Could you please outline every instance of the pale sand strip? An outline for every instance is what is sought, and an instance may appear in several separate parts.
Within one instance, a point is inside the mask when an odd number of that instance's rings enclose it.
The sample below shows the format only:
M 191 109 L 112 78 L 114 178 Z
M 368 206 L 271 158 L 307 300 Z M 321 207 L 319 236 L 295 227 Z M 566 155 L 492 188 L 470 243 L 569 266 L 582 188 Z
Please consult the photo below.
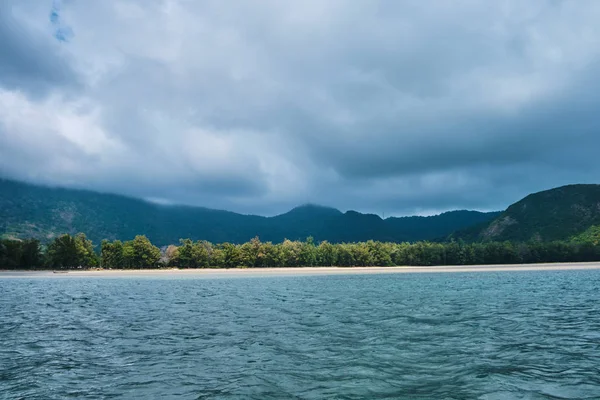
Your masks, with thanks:
M 34 278 L 38 277 L 51 278 L 65 278 L 88 277 L 108 278 L 129 277 L 165 277 L 174 278 L 181 277 L 218 278 L 284 276 L 339 275 L 362 274 L 422 273 L 480 272 L 517 271 L 582 270 L 600 270 L 600 262 L 593 263 L 563 263 L 541 264 L 495 265 L 411 267 L 404 266 L 394 267 L 315 267 L 293 268 L 261 268 L 227 269 L 198 269 L 124 270 L 108 270 L 70 271 L 66 273 L 55 273 L 51 271 L 0 271 L 0 278 Z

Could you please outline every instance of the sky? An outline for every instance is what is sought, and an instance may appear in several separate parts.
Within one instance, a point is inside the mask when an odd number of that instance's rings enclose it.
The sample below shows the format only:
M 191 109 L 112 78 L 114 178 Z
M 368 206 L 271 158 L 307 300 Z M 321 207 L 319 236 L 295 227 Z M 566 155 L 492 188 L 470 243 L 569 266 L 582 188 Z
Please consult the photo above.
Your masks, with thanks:
M 139 197 L 162 203 L 188 204 L 272 216 L 305 202 L 388 215 L 431 214 L 454 209 L 500 210 L 532 192 L 572 183 L 600 183 L 600 2 L 595 0 L 410 1 L 406 0 L 235 0 L 1 0 L 0 13 L 0 176 L 40 184 L 89 189 Z

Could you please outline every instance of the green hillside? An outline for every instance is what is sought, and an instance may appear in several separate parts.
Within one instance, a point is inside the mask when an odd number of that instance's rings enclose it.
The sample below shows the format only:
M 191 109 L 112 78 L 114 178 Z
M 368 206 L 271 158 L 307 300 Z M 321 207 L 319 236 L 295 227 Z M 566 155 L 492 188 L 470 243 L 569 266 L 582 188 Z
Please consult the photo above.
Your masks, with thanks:
M 5 237 L 26 238 L 36 238 L 45 242 L 61 234 L 83 232 L 97 244 L 103 239 L 129 240 L 139 234 L 144 234 L 157 245 L 177 243 L 180 238 L 190 238 L 194 240 L 206 240 L 216 243 L 227 242 L 242 243 L 257 235 L 264 241 L 280 242 L 285 239 L 303 239 L 312 235 L 316 241 L 347 242 L 372 240 L 391 241 L 406 241 L 429 240 L 447 236 L 453 231 L 490 220 L 499 214 L 468 211 L 456 211 L 430 217 L 381 218 L 375 215 L 350 211 L 343 213 L 336 209 L 312 205 L 300 206 L 287 213 L 273 217 L 262 217 L 198 207 L 178 206 L 163 206 L 136 199 L 116 195 L 77 190 L 36 186 L 8 180 L 0 180 L 0 235 Z
M 530 240 L 549 241 L 570 239 L 585 232 L 595 225 L 600 225 L 600 185 L 586 184 L 565 186 L 532 194 L 512 205 L 504 212 L 492 221 L 460 231 L 451 235 L 452 238 L 473 241 L 526 241 Z

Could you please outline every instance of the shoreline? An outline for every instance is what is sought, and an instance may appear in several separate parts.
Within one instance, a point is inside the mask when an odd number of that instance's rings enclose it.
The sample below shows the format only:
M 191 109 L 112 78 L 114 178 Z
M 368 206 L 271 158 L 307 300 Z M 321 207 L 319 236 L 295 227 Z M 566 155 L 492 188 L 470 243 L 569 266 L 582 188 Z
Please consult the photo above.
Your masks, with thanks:
M 140 269 L 130 270 L 124 269 L 100 270 L 69 270 L 57 272 L 50 270 L 14 270 L 0 271 L 0 279 L 5 278 L 60 278 L 95 277 L 99 278 L 138 277 L 167 277 L 171 278 L 184 277 L 199 277 L 214 278 L 243 277 L 294 276 L 347 275 L 382 274 L 409 273 L 440 273 L 473 272 L 531 271 L 556 271 L 579 270 L 600 270 L 600 262 L 591 262 L 589 263 L 561 263 L 527 264 L 485 265 L 444 266 L 417 266 L 373 267 L 310 267 L 288 268 L 243 268 L 221 269 L 216 268 L 194 269 Z

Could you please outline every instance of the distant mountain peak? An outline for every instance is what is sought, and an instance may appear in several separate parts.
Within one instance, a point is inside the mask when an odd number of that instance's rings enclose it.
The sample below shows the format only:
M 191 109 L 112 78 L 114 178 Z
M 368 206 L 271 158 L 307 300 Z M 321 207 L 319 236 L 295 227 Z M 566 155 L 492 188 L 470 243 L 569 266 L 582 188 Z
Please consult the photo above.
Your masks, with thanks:
M 331 207 L 324 206 L 311 203 L 306 203 L 296 207 L 285 213 L 284 213 L 272 218 L 298 217 L 303 216 L 338 216 L 342 214 L 338 209 Z
M 329 210 L 340 211 L 335 208 L 327 206 L 320 205 L 315 203 L 305 203 L 295 207 L 291 210 L 289 211 L 300 210 Z

